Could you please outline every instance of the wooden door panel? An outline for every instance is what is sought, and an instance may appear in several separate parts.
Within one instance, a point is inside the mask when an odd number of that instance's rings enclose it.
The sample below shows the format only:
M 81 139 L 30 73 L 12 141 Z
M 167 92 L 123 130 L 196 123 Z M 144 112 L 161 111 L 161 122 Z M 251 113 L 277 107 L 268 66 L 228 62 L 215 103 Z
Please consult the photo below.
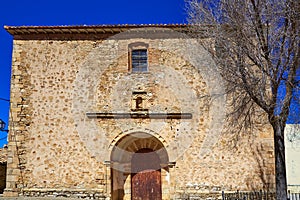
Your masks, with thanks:
M 159 167 L 160 165 L 160 160 L 156 153 L 151 150 L 152 152 L 148 149 L 146 150 L 144 149 L 139 151 L 133 156 L 132 163 L 132 169 L 133 171 L 131 181 L 132 200 L 162 200 L 161 179 L 161 171 Z
M 136 174 L 132 177 L 132 199 L 135 200 L 160 200 L 162 199 L 161 192 L 161 175 L 160 171 L 156 171 L 151 170 L 147 171 L 143 171 Z

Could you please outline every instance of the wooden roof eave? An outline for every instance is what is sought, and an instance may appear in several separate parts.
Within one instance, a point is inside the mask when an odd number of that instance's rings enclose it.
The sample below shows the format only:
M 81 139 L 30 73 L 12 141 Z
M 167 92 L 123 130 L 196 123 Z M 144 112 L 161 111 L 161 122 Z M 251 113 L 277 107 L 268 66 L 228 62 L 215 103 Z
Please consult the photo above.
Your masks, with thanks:
M 134 25 L 130 25 L 127 24 L 123 25 L 102 25 L 88 26 L 84 25 L 78 26 L 4 26 L 7 32 L 8 32 L 17 40 L 27 40 L 36 39 L 40 40 L 47 39 L 62 40 L 75 39 L 73 40 L 80 39 L 105 39 L 115 34 L 121 33 L 126 31 L 138 33 L 146 31 L 155 32 L 166 32 L 168 30 L 176 31 L 186 33 L 189 31 L 189 25 L 183 24 L 164 24 Z
M 99 33 L 118 33 L 126 31 L 131 29 L 138 28 L 169 28 L 175 30 L 179 30 L 186 29 L 188 25 L 184 24 L 177 24 L 151 25 L 153 24 L 147 25 L 129 25 L 125 24 L 127 25 L 110 25 L 104 26 L 106 25 L 94 26 L 4 26 L 4 27 L 11 35 L 24 34 L 41 34 L 50 33 L 48 34 L 55 33 L 84 33 L 88 32 Z

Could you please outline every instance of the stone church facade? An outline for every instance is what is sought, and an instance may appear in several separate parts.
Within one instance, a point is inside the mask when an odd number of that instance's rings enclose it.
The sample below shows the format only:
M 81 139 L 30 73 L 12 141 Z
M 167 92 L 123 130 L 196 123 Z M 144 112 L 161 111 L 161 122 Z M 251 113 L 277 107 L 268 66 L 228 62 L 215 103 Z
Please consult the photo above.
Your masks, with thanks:
M 197 194 L 201 195 L 214 194 L 218 196 L 222 190 L 229 191 L 241 190 L 274 189 L 274 157 L 272 132 L 264 117 L 258 118 L 252 134 L 239 134 L 239 138 L 227 129 L 228 125 L 225 119 L 229 100 L 224 94 L 224 85 L 216 67 L 210 56 L 198 43 L 196 39 L 187 36 L 187 25 L 100 25 L 98 26 L 5 26 L 6 30 L 14 37 L 13 44 L 11 90 L 11 101 L 6 186 L 3 196 L 47 196 L 84 197 L 98 199 L 176 199 L 185 194 Z

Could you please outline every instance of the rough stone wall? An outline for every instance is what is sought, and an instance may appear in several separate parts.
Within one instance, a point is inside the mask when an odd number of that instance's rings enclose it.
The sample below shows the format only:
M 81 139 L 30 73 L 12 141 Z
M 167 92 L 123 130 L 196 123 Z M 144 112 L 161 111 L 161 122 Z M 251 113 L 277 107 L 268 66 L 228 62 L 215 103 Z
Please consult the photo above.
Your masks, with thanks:
M 271 129 L 258 122 L 256 132 L 251 135 L 242 135 L 236 144 L 232 146 L 232 134 L 214 127 L 222 108 L 218 107 L 213 109 L 214 103 L 211 87 L 220 84 L 213 74 L 210 61 L 205 51 L 201 51 L 199 60 L 189 59 L 189 52 L 184 50 L 188 46 L 183 38 L 163 39 L 132 38 L 124 40 L 112 39 L 103 41 L 83 40 L 64 41 L 40 40 L 14 40 L 11 91 L 11 110 L 8 164 L 9 172 L 7 178 L 7 196 L 17 193 L 30 196 L 43 195 L 62 195 L 68 193 L 85 196 L 89 195 L 110 196 L 110 167 L 103 163 L 110 160 L 111 150 L 123 136 L 136 132 L 143 132 L 158 138 L 167 150 L 170 162 L 176 162 L 175 167 L 169 170 L 163 183 L 166 189 L 164 199 L 170 199 L 181 193 L 188 192 L 202 192 L 226 190 L 247 190 L 274 186 L 274 164 Z M 176 113 L 185 112 L 193 114 L 193 119 L 88 119 L 86 112 L 130 112 L 132 107 L 132 93 L 140 89 L 147 93 L 144 107 L 155 113 Z M 130 73 L 129 68 L 128 45 L 135 42 L 149 43 L 148 55 L 149 59 L 149 73 Z
M 6 163 L 7 161 L 7 146 L 6 145 L 2 148 L 0 148 L 0 163 Z

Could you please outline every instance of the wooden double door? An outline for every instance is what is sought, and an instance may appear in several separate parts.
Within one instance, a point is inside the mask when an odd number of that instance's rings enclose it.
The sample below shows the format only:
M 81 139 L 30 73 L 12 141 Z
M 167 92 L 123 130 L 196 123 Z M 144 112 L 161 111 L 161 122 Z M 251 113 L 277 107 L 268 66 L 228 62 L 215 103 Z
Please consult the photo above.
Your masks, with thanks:
M 162 200 L 161 172 L 161 168 L 160 164 L 161 162 L 158 155 L 152 149 L 144 148 L 134 153 L 131 164 L 132 173 L 131 174 L 131 194 L 132 200 Z

